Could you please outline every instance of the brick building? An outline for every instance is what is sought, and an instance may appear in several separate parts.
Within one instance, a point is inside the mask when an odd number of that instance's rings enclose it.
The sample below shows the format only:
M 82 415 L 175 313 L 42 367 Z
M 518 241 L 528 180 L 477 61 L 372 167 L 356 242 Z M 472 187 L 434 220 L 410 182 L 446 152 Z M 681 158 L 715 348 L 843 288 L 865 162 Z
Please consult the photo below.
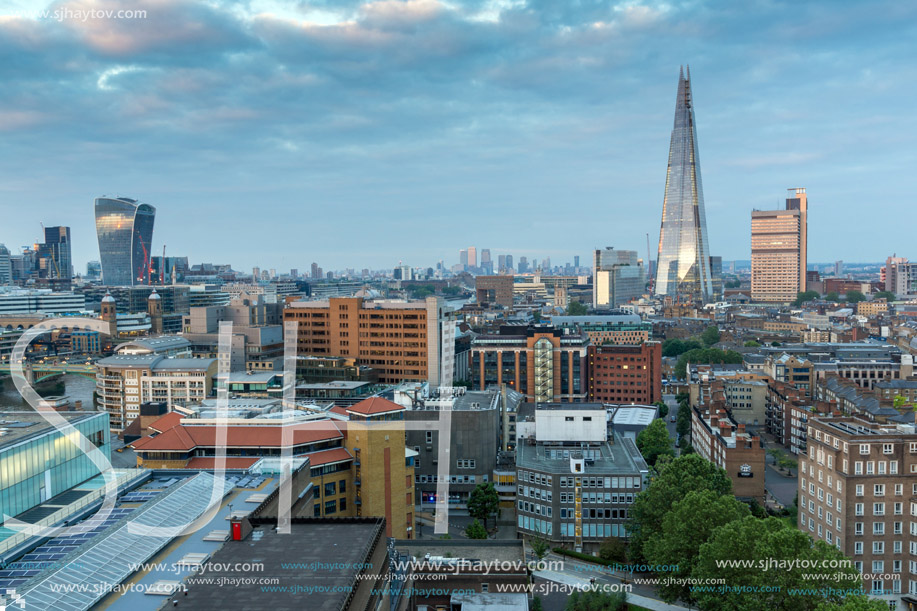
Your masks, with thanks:
M 765 450 L 758 436 L 746 432 L 744 424 L 736 424 L 725 412 L 718 410 L 700 409 L 695 406 L 692 410 L 691 442 L 694 449 L 700 456 L 725 469 L 733 484 L 733 493 L 736 497 L 744 499 L 754 499 L 763 505 L 765 500 Z
M 661 342 L 650 341 L 637 345 L 589 345 L 588 350 L 588 400 L 605 403 L 626 403 L 651 404 L 662 399 L 661 388 Z
M 509 308 L 513 307 L 513 291 L 514 277 L 511 275 L 498 275 L 494 276 L 477 276 L 475 279 L 475 288 L 476 300 L 478 304 L 489 303 L 495 303 L 503 306 Z

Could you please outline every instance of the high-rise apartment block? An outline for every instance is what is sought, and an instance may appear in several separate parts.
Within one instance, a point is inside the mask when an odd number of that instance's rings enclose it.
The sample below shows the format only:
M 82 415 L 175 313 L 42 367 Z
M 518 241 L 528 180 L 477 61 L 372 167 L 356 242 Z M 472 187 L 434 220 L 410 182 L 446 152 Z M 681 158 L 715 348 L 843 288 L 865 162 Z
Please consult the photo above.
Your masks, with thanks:
M 805 188 L 789 189 L 785 210 L 765 211 L 753 211 L 751 225 L 751 252 L 752 272 L 751 297 L 753 301 L 787 303 L 793 301 L 798 293 L 806 291 L 807 231 L 807 199 Z
M 690 69 L 686 75 L 680 72 L 674 123 L 671 138 L 654 288 L 656 295 L 693 300 L 707 300 L 712 294 L 712 284 L 708 237 L 705 216 L 704 203 L 690 75 Z
M 646 277 L 642 259 L 638 259 L 638 252 L 629 250 L 615 250 L 611 247 L 594 251 L 593 285 L 593 308 L 598 309 L 612 309 L 638 298 L 643 294 L 646 284 Z
M 798 482 L 798 527 L 813 537 L 836 547 L 849 557 L 864 576 L 864 590 L 900 604 L 900 593 L 917 594 L 917 485 L 917 435 L 913 425 L 880 424 L 866 419 L 846 417 L 821 418 L 816 416 L 807 423 L 808 441 L 806 457 L 800 456 Z
M 429 381 L 432 386 L 439 386 L 443 363 L 453 362 L 454 343 L 442 342 L 444 323 L 451 323 L 451 310 L 438 297 L 429 297 L 424 301 L 365 301 L 360 296 L 316 301 L 292 301 L 283 312 L 284 322 L 297 322 L 297 353 L 301 356 L 338 356 L 354 358 L 358 364 L 371 367 L 379 372 L 379 381 L 386 384 L 399 383 L 403 381 Z

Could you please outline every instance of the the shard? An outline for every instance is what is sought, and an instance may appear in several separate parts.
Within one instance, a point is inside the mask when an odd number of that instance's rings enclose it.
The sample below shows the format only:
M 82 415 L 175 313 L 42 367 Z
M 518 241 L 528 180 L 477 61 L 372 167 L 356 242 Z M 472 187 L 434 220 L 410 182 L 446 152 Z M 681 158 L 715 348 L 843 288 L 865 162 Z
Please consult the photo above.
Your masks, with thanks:
M 712 294 L 712 282 L 706 221 L 689 68 L 686 76 L 682 68 L 679 78 L 674 124 L 671 136 L 654 290 L 657 295 L 692 300 L 707 300 Z

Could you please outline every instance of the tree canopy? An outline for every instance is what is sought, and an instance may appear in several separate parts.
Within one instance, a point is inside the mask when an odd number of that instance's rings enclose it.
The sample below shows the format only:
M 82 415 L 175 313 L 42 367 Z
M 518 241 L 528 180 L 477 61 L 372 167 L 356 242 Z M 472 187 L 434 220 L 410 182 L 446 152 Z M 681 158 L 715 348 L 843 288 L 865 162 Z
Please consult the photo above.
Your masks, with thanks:
M 657 401 L 654 405 L 658 407 L 658 411 L 659 417 L 664 419 L 667 415 L 669 411 L 668 405 L 663 401 Z
M 636 444 L 642 455 L 649 465 L 654 465 L 659 457 L 665 455 L 674 456 L 674 451 L 672 447 L 672 441 L 670 437 L 664 419 L 656 418 L 653 422 L 637 435 Z
M 487 539 L 488 534 L 486 528 L 476 518 L 465 528 L 465 535 L 470 539 Z
M 627 596 L 625 592 L 607 593 L 596 591 L 574 591 L 568 599 L 563 611 L 624 611 L 627 607 Z
M 720 331 L 716 325 L 712 325 L 707 327 L 704 331 L 701 336 L 701 340 L 703 341 L 704 345 L 708 347 L 712 346 L 720 341 Z
M 744 342 L 744 347 L 749 347 L 753 348 L 756 347 L 760 347 L 761 345 L 760 343 L 754 340 L 749 340 Z
M 817 291 L 811 290 L 806 291 L 797 293 L 797 297 L 793 303 L 794 306 L 799 307 L 805 302 L 813 300 L 818 299 L 820 295 Z
M 689 492 L 674 504 L 662 520 L 662 528 L 651 536 L 644 546 L 644 555 L 647 563 L 659 566 L 677 566 L 678 571 L 672 571 L 672 577 L 690 575 L 696 564 L 701 545 L 707 541 L 718 527 L 750 515 L 749 508 L 730 495 L 722 495 L 710 489 Z M 687 584 L 664 584 L 657 589 L 662 598 L 669 602 L 679 599 L 690 600 L 690 590 Z
M 880 291 L 874 294 L 873 299 L 884 299 L 889 302 L 895 301 L 897 297 L 894 292 L 888 291 Z
M 571 301 L 567 307 L 566 313 L 569 315 L 584 315 L 588 313 L 588 308 L 582 303 L 578 301 Z
M 638 494 L 632 507 L 630 529 L 631 534 L 630 547 L 631 558 L 643 558 L 645 543 L 662 530 L 663 520 L 674 504 L 692 491 L 713 490 L 717 495 L 730 494 L 732 487 L 731 481 L 724 470 L 696 454 L 674 458 L 663 457 L 658 460 L 655 467 L 658 473 L 646 490 Z
M 717 348 L 705 348 L 699 349 L 691 350 L 682 354 L 676 363 L 675 370 L 676 375 L 683 379 L 687 379 L 687 367 L 688 363 L 697 364 L 712 364 L 716 363 L 739 364 L 743 362 L 743 358 L 741 354 L 735 351 L 731 350 L 724 351 Z
M 842 566 L 825 572 L 811 571 L 800 566 L 834 566 L 821 561 L 845 561 L 840 551 L 820 541 L 814 543 L 808 534 L 787 525 L 783 520 L 773 517 L 762 519 L 749 516 L 724 525 L 715 530 L 709 540 L 701 546 L 692 577 L 696 579 L 724 579 L 730 589 L 726 591 L 707 591 L 695 590 L 693 594 L 700 608 L 712 611 L 774 609 L 793 611 L 807 611 L 824 602 L 843 603 L 842 590 L 850 591 L 862 587 L 861 576 L 852 566 Z M 783 563 L 766 569 L 759 565 L 761 561 Z M 751 566 L 736 566 L 744 560 Z
M 845 300 L 849 303 L 856 303 L 867 300 L 865 296 L 862 292 L 855 290 L 851 290 L 846 292 L 845 296 Z
M 669 357 L 676 357 L 690 350 L 696 349 L 700 349 L 704 346 L 696 339 L 691 339 L 683 340 L 676 338 L 664 340 L 662 348 L 662 355 Z
M 485 529 L 487 526 L 487 521 L 490 517 L 495 515 L 499 509 L 499 497 L 492 481 L 477 485 L 470 493 L 467 505 L 469 515 L 482 521 Z
M 831 291 L 823 296 L 826 301 L 836 302 L 840 302 L 840 298 L 837 292 L 833 291 Z

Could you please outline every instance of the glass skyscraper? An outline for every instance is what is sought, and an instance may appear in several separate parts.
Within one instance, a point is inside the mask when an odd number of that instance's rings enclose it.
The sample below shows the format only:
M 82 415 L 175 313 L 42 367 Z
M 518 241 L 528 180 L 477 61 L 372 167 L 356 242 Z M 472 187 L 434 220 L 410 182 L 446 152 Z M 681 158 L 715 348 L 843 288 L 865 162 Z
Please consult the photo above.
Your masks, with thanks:
M 110 286 L 130 286 L 149 283 L 152 234 L 156 208 L 129 198 L 108 198 L 102 197 L 95 200 L 95 214 L 100 254 L 103 283 Z
M 671 137 L 654 291 L 657 295 L 707 300 L 713 292 L 703 194 L 689 69 L 687 75 L 680 70 L 674 125 Z

